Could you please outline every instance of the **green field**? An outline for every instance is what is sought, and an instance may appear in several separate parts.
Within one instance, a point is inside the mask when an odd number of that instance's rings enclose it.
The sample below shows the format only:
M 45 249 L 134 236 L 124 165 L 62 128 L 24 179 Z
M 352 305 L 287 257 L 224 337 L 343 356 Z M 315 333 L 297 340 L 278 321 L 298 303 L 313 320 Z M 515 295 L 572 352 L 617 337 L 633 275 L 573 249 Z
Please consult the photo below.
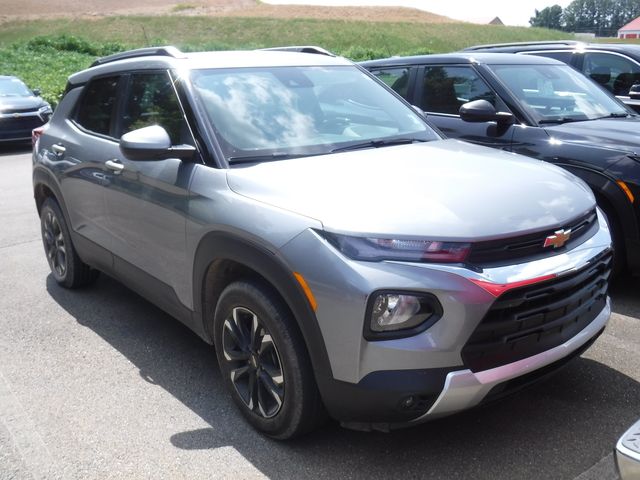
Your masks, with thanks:
M 4 23 L 0 31 L 0 74 L 12 74 L 20 76 L 32 87 L 40 87 L 46 100 L 56 104 L 63 90 L 68 75 L 88 66 L 96 57 L 124 49 L 154 45 L 172 44 L 186 50 L 246 49 L 291 44 L 318 45 L 355 60 L 360 60 L 398 55 L 450 52 L 475 44 L 501 42 L 557 39 L 571 38 L 567 33 L 542 29 L 465 24 L 387 23 L 329 20 L 220 17 L 197 17 L 172 15 L 147 17 L 136 16 L 89 19 L 63 19 L 24 21 Z

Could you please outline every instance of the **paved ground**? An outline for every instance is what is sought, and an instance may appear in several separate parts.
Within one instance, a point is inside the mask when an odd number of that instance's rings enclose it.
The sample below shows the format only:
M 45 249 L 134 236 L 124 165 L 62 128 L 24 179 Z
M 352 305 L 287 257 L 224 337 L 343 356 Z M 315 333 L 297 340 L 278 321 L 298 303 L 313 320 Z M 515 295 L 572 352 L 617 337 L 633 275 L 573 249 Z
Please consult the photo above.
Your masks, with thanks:
M 102 277 L 93 288 L 77 292 L 64 291 L 52 281 L 43 254 L 30 184 L 30 155 L 6 150 L 0 153 L 0 425 L 0 479 L 53 478 L 126 479 L 233 478 L 428 478 L 519 479 L 523 478 L 602 479 L 615 478 L 611 454 L 616 439 L 640 414 L 640 280 L 623 279 L 614 289 L 614 315 L 607 330 L 594 347 L 547 382 L 494 405 L 404 431 L 386 434 L 350 432 L 330 424 L 320 431 L 295 442 L 278 443 L 257 435 L 244 423 L 225 394 L 212 351 L 185 328 L 113 280 Z

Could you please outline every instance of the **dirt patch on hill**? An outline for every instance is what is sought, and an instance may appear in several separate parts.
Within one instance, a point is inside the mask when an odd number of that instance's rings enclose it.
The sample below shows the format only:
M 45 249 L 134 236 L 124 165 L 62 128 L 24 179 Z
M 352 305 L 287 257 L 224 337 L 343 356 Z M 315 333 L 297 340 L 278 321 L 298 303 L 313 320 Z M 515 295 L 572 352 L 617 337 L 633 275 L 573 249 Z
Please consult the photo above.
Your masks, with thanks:
M 254 0 L 199 0 L 180 2 L 161 0 L 136 0 L 134 7 L 131 0 L 49 0 L 45 2 L 38 0 L 3 0 L 0 4 L 0 22 L 14 20 L 59 17 L 99 17 L 115 15 L 189 15 L 261 17 L 282 18 L 302 18 L 356 20 L 379 22 L 448 23 L 456 22 L 449 18 L 411 8 L 395 7 L 330 7 L 287 5 L 271 5 L 259 3 Z

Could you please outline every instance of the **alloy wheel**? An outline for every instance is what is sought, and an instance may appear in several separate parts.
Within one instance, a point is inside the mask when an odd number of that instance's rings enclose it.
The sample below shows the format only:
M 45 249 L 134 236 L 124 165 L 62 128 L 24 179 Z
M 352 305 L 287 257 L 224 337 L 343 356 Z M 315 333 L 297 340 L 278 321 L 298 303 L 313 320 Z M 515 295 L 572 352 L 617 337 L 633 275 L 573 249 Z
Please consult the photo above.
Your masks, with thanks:
M 57 218 L 51 210 L 46 210 L 43 225 L 43 234 L 45 250 L 48 261 L 51 268 L 59 277 L 63 278 L 67 270 L 67 252 L 63 233 L 59 222 Z
M 256 314 L 244 307 L 234 307 L 229 317 L 225 319 L 223 327 L 222 344 L 224 357 L 229 367 L 228 371 L 236 391 L 249 410 L 262 417 L 267 418 L 274 417 L 281 409 L 284 398 L 284 378 L 282 364 L 276 347 L 271 336 Z

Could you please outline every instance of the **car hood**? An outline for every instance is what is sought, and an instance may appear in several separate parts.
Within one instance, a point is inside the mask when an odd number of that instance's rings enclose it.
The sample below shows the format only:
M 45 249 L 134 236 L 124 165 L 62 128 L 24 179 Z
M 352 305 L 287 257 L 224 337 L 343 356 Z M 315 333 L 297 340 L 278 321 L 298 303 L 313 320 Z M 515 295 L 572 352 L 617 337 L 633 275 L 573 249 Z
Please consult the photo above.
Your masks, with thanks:
M 328 231 L 366 235 L 425 237 L 436 240 L 442 239 L 473 240 L 493 238 L 534 231 L 562 224 L 586 212 L 595 206 L 594 198 L 587 185 L 569 173 L 549 164 L 517 155 L 452 140 L 363 150 L 320 156 L 264 163 L 248 167 L 233 168 L 228 171 L 228 186 L 238 194 L 318 220 Z
M 632 117 L 628 118 L 613 118 L 569 123 L 553 126 L 545 126 L 545 130 L 553 137 L 559 140 L 578 144 L 591 145 L 614 149 L 636 154 L 640 153 L 640 117 Z
M 28 97 L 0 97 L 0 110 L 17 110 L 36 109 L 46 104 L 40 97 L 30 96 Z

